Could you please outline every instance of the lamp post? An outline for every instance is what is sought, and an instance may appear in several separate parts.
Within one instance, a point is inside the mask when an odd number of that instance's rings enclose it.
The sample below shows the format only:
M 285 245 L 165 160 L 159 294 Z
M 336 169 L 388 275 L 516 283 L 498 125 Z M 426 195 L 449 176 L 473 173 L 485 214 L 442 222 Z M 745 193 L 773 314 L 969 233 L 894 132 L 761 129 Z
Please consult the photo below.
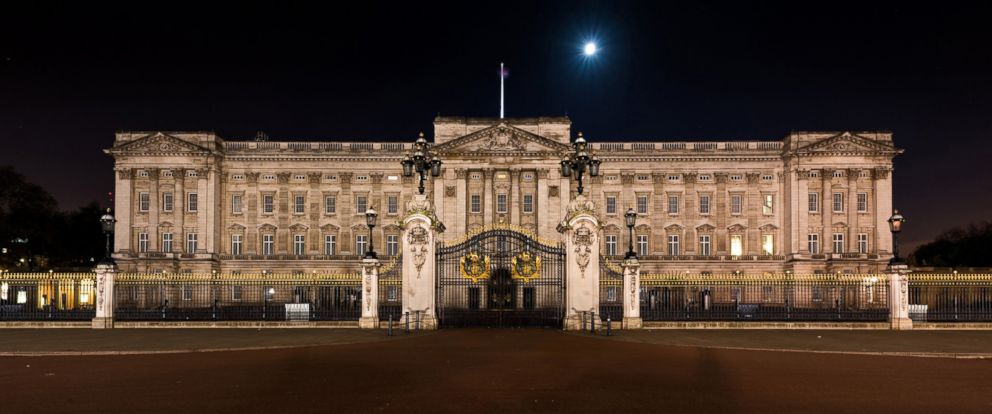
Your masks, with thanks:
M 424 194 L 425 189 L 424 184 L 428 174 L 433 177 L 438 177 L 440 174 L 441 160 L 435 155 L 430 152 L 429 145 L 421 132 L 415 142 L 413 152 L 405 157 L 401 162 L 403 169 L 403 175 L 407 177 L 412 176 L 415 170 L 419 175 L 419 183 L 418 188 L 419 194 Z
M 902 230 L 902 226 L 905 222 L 905 218 L 901 215 L 897 209 L 893 211 L 893 215 L 887 220 L 893 237 L 893 256 L 889 263 L 891 265 L 903 264 L 902 260 L 899 256 L 897 237 Z
M 374 209 L 370 208 L 365 212 L 368 228 L 369 226 L 369 235 L 368 248 L 365 253 L 364 258 L 367 259 L 376 259 L 377 256 L 374 250 L 373 243 L 372 229 L 375 227 L 377 219 L 377 213 Z
M 633 229 L 635 225 L 637 215 L 633 208 L 629 208 L 626 212 L 624 216 L 626 225 L 628 229 L 629 237 L 628 247 L 628 251 L 625 256 L 625 259 L 636 259 L 638 254 L 634 251 L 633 242 Z
M 113 266 L 115 263 L 111 256 L 111 236 L 114 231 L 114 226 L 117 221 L 111 213 L 111 209 L 107 208 L 106 212 L 100 219 L 102 229 L 105 235 L 105 257 L 100 262 L 100 264 Z
M 596 155 L 590 154 L 587 150 L 588 144 L 580 131 L 576 140 L 572 145 L 573 149 L 573 153 L 561 160 L 561 172 L 563 177 L 570 177 L 574 171 L 578 184 L 577 192 L 580 196 L 583 192 L 583 176 L 587 169 L 591 178 L 599 175 L 599 166 L 601 162 Z

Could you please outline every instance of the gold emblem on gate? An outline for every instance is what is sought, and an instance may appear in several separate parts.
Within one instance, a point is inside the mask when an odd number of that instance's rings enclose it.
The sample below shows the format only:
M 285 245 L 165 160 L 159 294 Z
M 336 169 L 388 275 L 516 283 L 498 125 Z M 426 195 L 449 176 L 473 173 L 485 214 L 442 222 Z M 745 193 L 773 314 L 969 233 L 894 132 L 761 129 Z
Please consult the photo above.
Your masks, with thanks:
M 541 270 L 541 257 L 533 255 L 526 251 L 521 253 L 512 259 L 512 264 L 511 268 L 512 278 L 521 280 L 526 283 L 533 279 L 539 278 Z
M 477 283 L 480 279 L 483 280 L 490 278 L 490 258 L 487 256 L 481 256 L 475 252 L 471 252 L 460 259 L 460 272 L 462 277 L 469 279 L 474 283 Z

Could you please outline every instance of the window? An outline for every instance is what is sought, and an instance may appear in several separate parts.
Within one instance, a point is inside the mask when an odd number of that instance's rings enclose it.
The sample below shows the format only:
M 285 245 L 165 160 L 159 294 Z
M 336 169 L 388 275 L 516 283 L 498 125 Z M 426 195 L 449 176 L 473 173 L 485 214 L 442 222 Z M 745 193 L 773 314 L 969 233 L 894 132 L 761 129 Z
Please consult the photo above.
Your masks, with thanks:
M 742 214 L 742 208 L 743 196 L 739 194 L 734 194 L 731 198 L 731 214 Z
M 743 253 L 743 240 L 741 235 L 730 235 L 731 255 L 734 256 L 741 256 Z
M 679 250 L 679 235 L 668 235 L 668 255 L 674 256 L 680 254 Z
M 356 196 L 355 200 L 356 214 L 364 214 L 367 210 L 367 196 L 359 195 L 361 196 Z
M 336 196 L 326 196 L 325 199 L 325 214 L 336 214 Z
M 386 240 L 386 254 L 390 256 L 394 256 L 398 254 L 399 247 L 398 246 L 398 241 L 399 235 L 387 235 Z
M 299 256 L 305 254 L 305 236 L 301 234 L 297 234 L 299 235 L 294 235 L 294 254 Z
M 305 211 L 305 196 L 301 195 L 296 195 L 294 198 L 294 214 L 303 214 Z
M 162 196 L 163 203 L 162 207 L 163 211 L 168 212 L 173 212 L 173 192 L 165 192 Z
M 231 255 L 242 255 L 242 246 L 243 236 L 240 234 L 233 234 L 231 241 Z
M 148 244 L 149 240 L 148 237 L 148 233 L 139 233 L 138 242 L 138 250 L 140 253 L 144 253 L 148 251 Z
M 764 194 L 763 199 L 762 210 L 764 215 L 772 215 L 774 212 L 774 198 L 772 194 Z
M 609 214 L 616 214 L 617 210 L 616 203 L 616 196 L 610 196 L 606 197 L 606 213 Z
M 857 235 L 858 251 L 859 253 L 864 254 L 868 254 L 868 234 L 862 233 Z
M 362 256 L 366 253 L 367 243 L 367 235 L 356 235 L 356 254 Z
M 270 234 L 264 234 L 263 237 L 263 243 L 262 247 L 263 255 L 272 255 L 274 250 L 274 235 Z
M 767 255 L 774 255 L 774 235 L 768 234 L 764 234 L 766 235 L 762 235 L 762 254 Z
M 617 302 L 618 300 L 618 291 L 617 286 L 608 286 L 606 290 L 606 301 L 609 302 Z
M 336 254 L 336 235 L 325 235 L 324 242 L 324 254 L 329 256 Z
M 843 253 L 845 249 L 844 237 L 844 233 L 834 233 L 832 238 L 833 244 L 833 253 Z
M 238 285 L 234 285 L 233 287 L 232 285 L 232 300 L 237 301 L 238 301 L 242 300 L 243 294 L 242 286 Z
M 523 212 L 528 214 L 533 213 L 534 209 L 533 198 L 533 194 L 523 194 Z
M 398 214 L 398 197 L 394 195 L 387 196 L 387 214 Z
M 388 286 L 387 289 L 387 300 L 390 301 L 398 301 L 398 291 L 397 286 Z
M 808 234 L 808 249 L 811 254 L 819 254 L 819 239 L 818 234 Z
M 274 195 L 263 195 L 263 213 L 274 213 Z
M 819 193 L 810 192 L 808 195 L 808 212 L 815 213 L 819 212 Z
M 699 198 L 699 210 L 700 214 L 710 214 L 710 196 L 706 195 L 701 195 Z
M 737 182 L 742 182 L 743 180 L 743 175 L 737 174 L 733 174 L 735 175 L 730 175 L 730 181 Z
M 708 174 L 702 174 L 704 175 L 699 175 L 697 179 L 702 182 L 711 182 L 712 180 L 712 176 Z
M 149 211 L 149 206 L 150 202 L 149 193 L 145 192 L 141 192 L 139 195 L 139 211 L 144 212 Z
M 844 193 L 833 193 L 833 199 L 832 208 L 833 212 L 844 212 L 844 207 L 843 203 L 844 199 Z
M 496 209 L 497 213 L 507 213 L 507 194 L 502 194 L 497 194 L 496 201 Z
M 162 233 L 162 239 L 161 252 L 171 252 L 173 249 L 172 245 L 173 239 L 173 233 Z
M 192 254 L 196 252 L 197 248 L 197 233 L 187 233 L 187 240 L 186 253 Z
M 868 193 L 857 193 L 857 211 L 860 213 L 864 213 L 868 212 Z
M 705 256 L 711 255 L 711 235 L 699 235 L 699 254 Z
M 242 196 L 240 195 L 232 195 L 232 213 L 237 214 L 243 213 L 242 212 Z
M 613 256 L 617 254 L 617 235 L 606 235 L 606 255 Z
M 648 196 L 638 196 L 636 201 L 637 205 L 637 214 L 648 214 Z
M 473 194 L 470 198 L 470 213 L 481 213 L 481 196 L 477 194 Z
M 668 197 L 668 214 L 679 214 L 679 196 L 675 195 Z
M 190 192 L 192 193 L 188 193 L 187 212 L 197 212 L 198 208 L 198 197 L 197 193 Z
M 638 255 L 644 256 L 649 254 L 649 246 L 648 241 L 649 239 L 647 235 L 637 235 L 637 249 Z
M 193 298 L 193 287 L 190 285 L 184 285 L 182 288 L 182 300 L 185 301 L 191 301 Z

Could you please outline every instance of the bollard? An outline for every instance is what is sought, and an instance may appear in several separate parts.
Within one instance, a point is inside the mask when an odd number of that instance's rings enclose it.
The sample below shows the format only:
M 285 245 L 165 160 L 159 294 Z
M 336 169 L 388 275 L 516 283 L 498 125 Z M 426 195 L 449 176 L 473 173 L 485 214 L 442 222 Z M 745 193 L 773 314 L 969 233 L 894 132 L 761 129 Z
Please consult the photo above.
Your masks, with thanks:
M 611 336 L 612 334 L 612 324 L 611 317 L 612 316 L 608 315 L 607 320 L 607 336 Z
M 409 312 L 405 312 L 405 334 L 409 334 L 410 332 L 410 317 Z
M 393 336 L 393 323 L 392 314 L 388 314 L 388 321 L 387 336 Z

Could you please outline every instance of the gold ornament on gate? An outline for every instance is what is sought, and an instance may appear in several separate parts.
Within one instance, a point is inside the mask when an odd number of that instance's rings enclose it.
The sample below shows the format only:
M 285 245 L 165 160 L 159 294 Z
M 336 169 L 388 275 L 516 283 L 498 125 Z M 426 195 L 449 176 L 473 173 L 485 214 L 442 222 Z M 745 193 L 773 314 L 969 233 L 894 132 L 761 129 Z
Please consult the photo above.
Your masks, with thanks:
M 541 271 L 541 257 L 537 256 L 525 251 L 513 258 L 511 267 L 513 279 L 519 279 L 526 283 L 533 279 L 539 278 Z
M 480 279 L 483 280 L 490 278 L 490 258 L 487 256 L 481 256 L 475 252 L 471 252 L 460 259 L 460 272 L 462 277 L 469 279 L 474 283 L 477 283 Z

